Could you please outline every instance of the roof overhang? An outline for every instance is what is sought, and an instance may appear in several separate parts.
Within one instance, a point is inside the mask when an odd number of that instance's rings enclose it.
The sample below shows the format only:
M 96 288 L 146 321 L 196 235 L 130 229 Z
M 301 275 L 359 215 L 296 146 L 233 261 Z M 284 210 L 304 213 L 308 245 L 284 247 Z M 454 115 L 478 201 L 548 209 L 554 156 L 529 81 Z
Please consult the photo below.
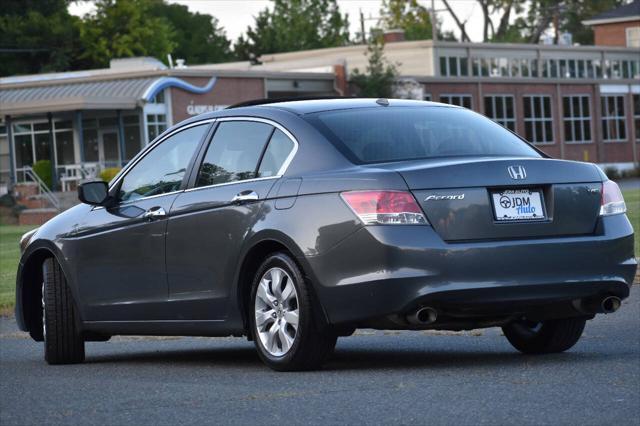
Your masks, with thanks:
M 582 21 L 583 25 L 593 26 L 611 24 L 627 22 L 636 21 L 640 21 L 640 15 L 631 15 L 633 16 L 620 17 L 600 19 L 595 19 Z

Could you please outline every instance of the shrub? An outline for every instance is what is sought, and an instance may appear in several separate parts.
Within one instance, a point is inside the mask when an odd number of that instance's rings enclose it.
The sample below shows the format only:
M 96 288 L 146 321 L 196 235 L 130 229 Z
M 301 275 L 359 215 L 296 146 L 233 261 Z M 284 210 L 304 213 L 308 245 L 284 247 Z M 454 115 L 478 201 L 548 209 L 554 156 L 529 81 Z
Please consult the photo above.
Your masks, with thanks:
M 47 160 L 39 160 L 33 164 L 32 168 L 34 172 L 45 184 L 48 188 L 52 188 L 52 168 L 51 161 Z
M 102 180 L 106 182 L 109 182 L 119 173 L 121 169 L 119 168 L 105 168 L 107 169 L 102 170 L 100 174 L 101 181 Z

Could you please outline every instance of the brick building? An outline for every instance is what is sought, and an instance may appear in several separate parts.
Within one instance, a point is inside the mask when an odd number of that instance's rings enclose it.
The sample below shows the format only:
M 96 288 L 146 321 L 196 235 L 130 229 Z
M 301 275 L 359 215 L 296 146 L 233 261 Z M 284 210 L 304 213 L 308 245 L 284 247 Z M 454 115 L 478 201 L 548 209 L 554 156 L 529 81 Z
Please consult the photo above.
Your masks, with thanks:
M 608 11 L 595 16 L 589 20 L 583 21 L 584 25 L 591 26 L 594 32 L 594 40 L 596 45 L 609 46 L 623 46 L 627 47 L 640 48 L 640 0 L 635 0 L 632 2 L 613 10 Z

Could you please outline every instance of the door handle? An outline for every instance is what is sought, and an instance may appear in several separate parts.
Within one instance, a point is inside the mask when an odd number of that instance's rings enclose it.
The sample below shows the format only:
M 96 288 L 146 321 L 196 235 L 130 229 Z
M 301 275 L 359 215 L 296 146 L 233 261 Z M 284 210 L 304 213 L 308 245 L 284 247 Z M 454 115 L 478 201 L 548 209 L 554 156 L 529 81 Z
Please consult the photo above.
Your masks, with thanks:
M 149 220 L 150 221 L 162 219 L 166 217 L 167 216 L 166 211 L 161 207 L 157 206 L 151 208 L 145 212 L 143 216 L 144 218 Z
M 239 193 L 234 196 L 232 200 L 232 203 L 237 204 L 242 204 L 250 202 L 256 201 L 259 199 L 259 195 L 254 191 L 250 190 L 246 190 Z

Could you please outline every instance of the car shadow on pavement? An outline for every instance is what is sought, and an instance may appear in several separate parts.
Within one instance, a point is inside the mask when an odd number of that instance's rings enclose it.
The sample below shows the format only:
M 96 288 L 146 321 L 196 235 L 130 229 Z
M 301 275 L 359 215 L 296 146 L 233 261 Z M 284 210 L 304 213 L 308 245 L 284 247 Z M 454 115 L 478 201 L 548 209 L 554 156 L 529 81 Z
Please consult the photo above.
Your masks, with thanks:
M 541 365 L 559 363 L 572 363 L 591 362 L 605 357 L 600 353 L 580 352 L 579 349 L 560 354 L 538 355 L 525 355 L 507 349 L 503 352 L 476 350 L 444 350 L 432 349 L 396 350 L 371 347 L 366 349 L 345 348 L 337 350 L 326 362 L 323 370 L 328 371 L 368 370 L 443 369 L 477 367 L 494 367 L 499 366 L 503 368 Z M 86 360 L 87 364 L 104 364 L 111 363 L 183 366 L 197 366 L 201 368 L 239 367 L 244 368 L 255 367 L 261 369 L 265 368 L 253 347 L 240 348 L 217 347 L 219 348 L 164 349 L 160 348 L 153 351 L 103 354 L 93 355 L 89 352 Z M 606 355 L 607 360 L 611 360 L 611 355 Z
M 604 357 L 600 354 L 575 352 L 568 352 L 559 354 L 537 355 L 527 355 L 507 350 L 503 352 L 483 351 L 435 350 L 398 351 L 390 350 L 353 350 L 337 351 L 325 366 L 324 370 L 361 370 L 392 369 L 427 369 L 431 370 L 476 367 L 498 367 L 505 368 L 514 367 L 521 368 L 525 363 L 528 367 L 538 365 L 561 363 L 571 363 L 572 365 L 583 362 L 588 362 Z

